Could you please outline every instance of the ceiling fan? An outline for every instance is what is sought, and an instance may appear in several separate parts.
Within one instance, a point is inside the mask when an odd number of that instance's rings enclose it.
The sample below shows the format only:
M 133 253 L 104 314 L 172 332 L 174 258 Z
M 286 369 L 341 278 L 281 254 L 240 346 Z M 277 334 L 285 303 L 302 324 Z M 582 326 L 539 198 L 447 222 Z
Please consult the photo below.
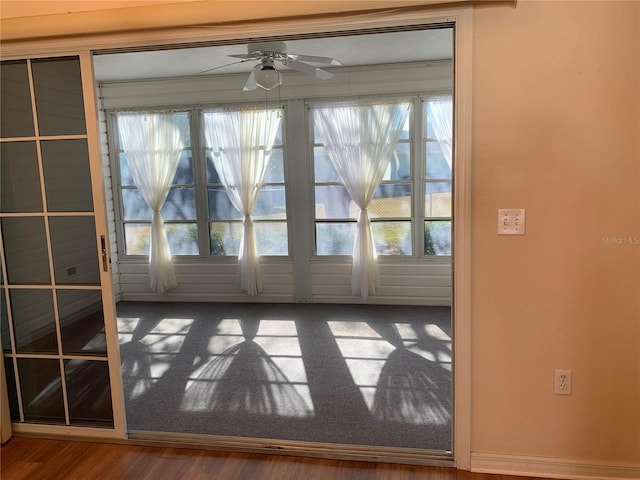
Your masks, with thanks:
M 325 80 L 333 77 L 333 74 L 321 68 L 311 65 L 311 63 L 325 65 L 341 65 L 334 58 L 296 54 L 287 54 L 285 42 L 267 42 L 247 45 L 247 54 L 241 54 L 227 55 L 231 57 L 241 59 L 238 63 L 253 61 L 260 61 L 251 71 L 243 90 L 248 91 L 255 90 L 259 87 L 267 90 L 273 89 L 282 84 L 282 73 L 275 67 L 278 63 L 282 65 L 312 76 L 318 79 Z

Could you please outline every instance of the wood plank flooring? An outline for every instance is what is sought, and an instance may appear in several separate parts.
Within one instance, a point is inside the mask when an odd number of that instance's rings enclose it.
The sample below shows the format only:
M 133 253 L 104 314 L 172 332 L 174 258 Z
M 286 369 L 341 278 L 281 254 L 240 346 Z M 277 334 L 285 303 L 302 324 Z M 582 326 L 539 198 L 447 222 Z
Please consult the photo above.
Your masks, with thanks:
M 288 456 L 256 454 L 162 447 L 155 447 L 14 437 L 0 449 L 1 479 L 6 480 L 203 480 L 396 480 L 517 480 L 525 477 L 499 475 L 477 474 L 447 468 L 318 459 Z

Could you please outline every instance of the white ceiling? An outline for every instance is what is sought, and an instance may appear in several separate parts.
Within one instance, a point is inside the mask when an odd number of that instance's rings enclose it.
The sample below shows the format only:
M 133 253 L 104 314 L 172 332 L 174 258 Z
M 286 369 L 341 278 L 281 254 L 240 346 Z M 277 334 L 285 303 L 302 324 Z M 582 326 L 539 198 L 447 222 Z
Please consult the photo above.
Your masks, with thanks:
M 287 53 L 330 57 L 334 57 L 344 66 L 355 66 L 451 59 L 453 50 L 453 28 L 371 34 L 286 41 Z M 95 78 L 101 82 L 192 76 L 207 71 L 206 75 L 248 72 L 257 63 L 253 61 L 228 65 L 238 60 L 227 56 L 231 54 L 243 54 L 247 52 L 246 44 L 222 46 L 95 55 L 94 60 Z

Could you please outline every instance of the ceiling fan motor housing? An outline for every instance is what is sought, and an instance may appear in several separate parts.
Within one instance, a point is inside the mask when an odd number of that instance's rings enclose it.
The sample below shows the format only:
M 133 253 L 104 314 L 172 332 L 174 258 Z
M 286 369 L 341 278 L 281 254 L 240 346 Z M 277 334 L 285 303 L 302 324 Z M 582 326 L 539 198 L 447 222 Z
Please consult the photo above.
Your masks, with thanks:
M 259 55 L 272 56 L 275 54 L 286 54 L 286 44 L 283 42 L 267 42 L 263 43 L 256 43 L 247 45 L 248 54 L 253 54 L 255 53 Z

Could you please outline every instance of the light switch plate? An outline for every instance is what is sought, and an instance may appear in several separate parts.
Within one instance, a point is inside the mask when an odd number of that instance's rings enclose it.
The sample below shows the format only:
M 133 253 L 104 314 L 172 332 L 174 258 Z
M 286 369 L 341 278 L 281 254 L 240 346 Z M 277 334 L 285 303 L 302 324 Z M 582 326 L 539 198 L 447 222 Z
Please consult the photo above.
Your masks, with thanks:
M 498 218 L 497 233 L 500 235 L 525 235 L 525 209 L 498 209 Z

